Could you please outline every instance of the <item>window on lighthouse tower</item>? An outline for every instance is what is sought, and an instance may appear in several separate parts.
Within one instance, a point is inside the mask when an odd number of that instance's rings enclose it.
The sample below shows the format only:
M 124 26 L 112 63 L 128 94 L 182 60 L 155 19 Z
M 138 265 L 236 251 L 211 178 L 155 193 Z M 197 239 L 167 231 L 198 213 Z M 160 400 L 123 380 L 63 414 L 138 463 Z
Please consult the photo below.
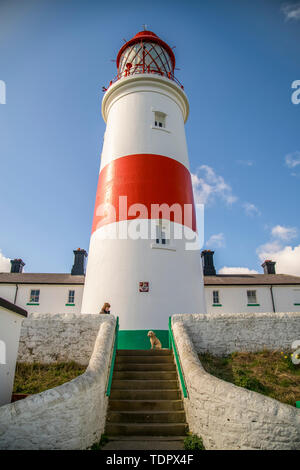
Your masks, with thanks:
M 166 126 L 166 115 L 164 113 L 160 112 L 155 112 L 155 127 L 165 128 Z
M 168 239 L 167 235 L 168 227 L 164 224 L 162 220 L 161 219 L 158 222 L 157 226 L 156 224 L 156 243 L 159 244 L 163 245 L 167 244 L 169 240 Z

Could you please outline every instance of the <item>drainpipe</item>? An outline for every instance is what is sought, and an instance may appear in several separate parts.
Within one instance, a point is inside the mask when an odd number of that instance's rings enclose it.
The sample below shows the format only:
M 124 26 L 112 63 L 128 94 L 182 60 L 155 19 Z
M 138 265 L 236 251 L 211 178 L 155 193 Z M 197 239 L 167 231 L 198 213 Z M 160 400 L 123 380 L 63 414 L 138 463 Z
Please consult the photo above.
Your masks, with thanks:
M 16 284 L 16 288 L 14 300 L 14 304 L 16 304 L 18 289 L 18 284 Z
M 273 293 L 273 289 L 271 284 L 270 289 L 272 302 L 273 310 L 274 314 L 276 312 L 274 298 Z

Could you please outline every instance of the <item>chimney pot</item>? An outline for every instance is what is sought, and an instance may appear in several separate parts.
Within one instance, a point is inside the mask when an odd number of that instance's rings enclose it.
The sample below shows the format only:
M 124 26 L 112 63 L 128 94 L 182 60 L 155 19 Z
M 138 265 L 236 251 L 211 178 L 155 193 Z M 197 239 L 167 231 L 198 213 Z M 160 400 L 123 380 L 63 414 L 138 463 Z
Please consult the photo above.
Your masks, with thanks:
M 216 269 L 215 271 L 214 263 L 213 259 L 214 251 L 208 250 L 203 250 L 201 253 L 202 262 L 203 266 L 203 272 L 204 276 L 212 275 L 216 275 Z
M 71 272 L 72 275 L 84 275 L 85 273 L 85 259 L 87 256 L 87 252 L 83 249 L 78 248 L 77 250 L 73 250 L 74 256 L 74 263 Z
M 25 264 L 22 259 L 18 258 L 20 259 L 16 259 L 10 260 L 11 266 L 11 273 L 21 273 L 23 272 L 23 268 L 25 265 Z
M 263 264 L 260 266 L 262 266 L 264 270 L 264 274 L 276 274 L 275 265 L 277 263 L 271 260 L 265 260 Z

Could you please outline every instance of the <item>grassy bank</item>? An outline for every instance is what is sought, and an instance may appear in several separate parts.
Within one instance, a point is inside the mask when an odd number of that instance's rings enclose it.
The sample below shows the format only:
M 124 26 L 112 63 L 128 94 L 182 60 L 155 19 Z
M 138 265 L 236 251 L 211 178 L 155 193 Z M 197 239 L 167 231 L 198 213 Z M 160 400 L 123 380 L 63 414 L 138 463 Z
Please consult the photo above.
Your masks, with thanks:
M 27 363 L 17 363 L 15 377 L 13 393 L 35 394 L 60 385 L 73 379 L 80 375 L 85 371 L 86 367 L 74 362 L 68 362 L 64 363 L 59 363 L 47 364 L 35 363 L 31 364 Z
M 254 353 L 244 352 L 234 353 L 225 357 L 217 357 L 207 353 L 199 355 L 200 361 L 207 372 L 219 378 L 250 390 L 255 391 L 276 399 L 284 403 L 295 406 L 295 402 L 300 400 L 300 365 L 294 365 L 291 360 L 291 353 L 286 351 L 263 351 Z

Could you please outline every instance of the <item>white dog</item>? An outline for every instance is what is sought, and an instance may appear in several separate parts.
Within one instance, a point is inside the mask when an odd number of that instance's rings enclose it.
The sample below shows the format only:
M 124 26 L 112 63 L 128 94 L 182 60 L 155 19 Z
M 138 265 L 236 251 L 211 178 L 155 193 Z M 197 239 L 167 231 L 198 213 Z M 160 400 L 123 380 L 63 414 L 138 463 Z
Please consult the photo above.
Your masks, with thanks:
M 150 339 L 151 347 L 151 349 L 161 349 L 162 347 L 160 340 L 158 339 L 153 331 L 149 331 L 147 335 Z

